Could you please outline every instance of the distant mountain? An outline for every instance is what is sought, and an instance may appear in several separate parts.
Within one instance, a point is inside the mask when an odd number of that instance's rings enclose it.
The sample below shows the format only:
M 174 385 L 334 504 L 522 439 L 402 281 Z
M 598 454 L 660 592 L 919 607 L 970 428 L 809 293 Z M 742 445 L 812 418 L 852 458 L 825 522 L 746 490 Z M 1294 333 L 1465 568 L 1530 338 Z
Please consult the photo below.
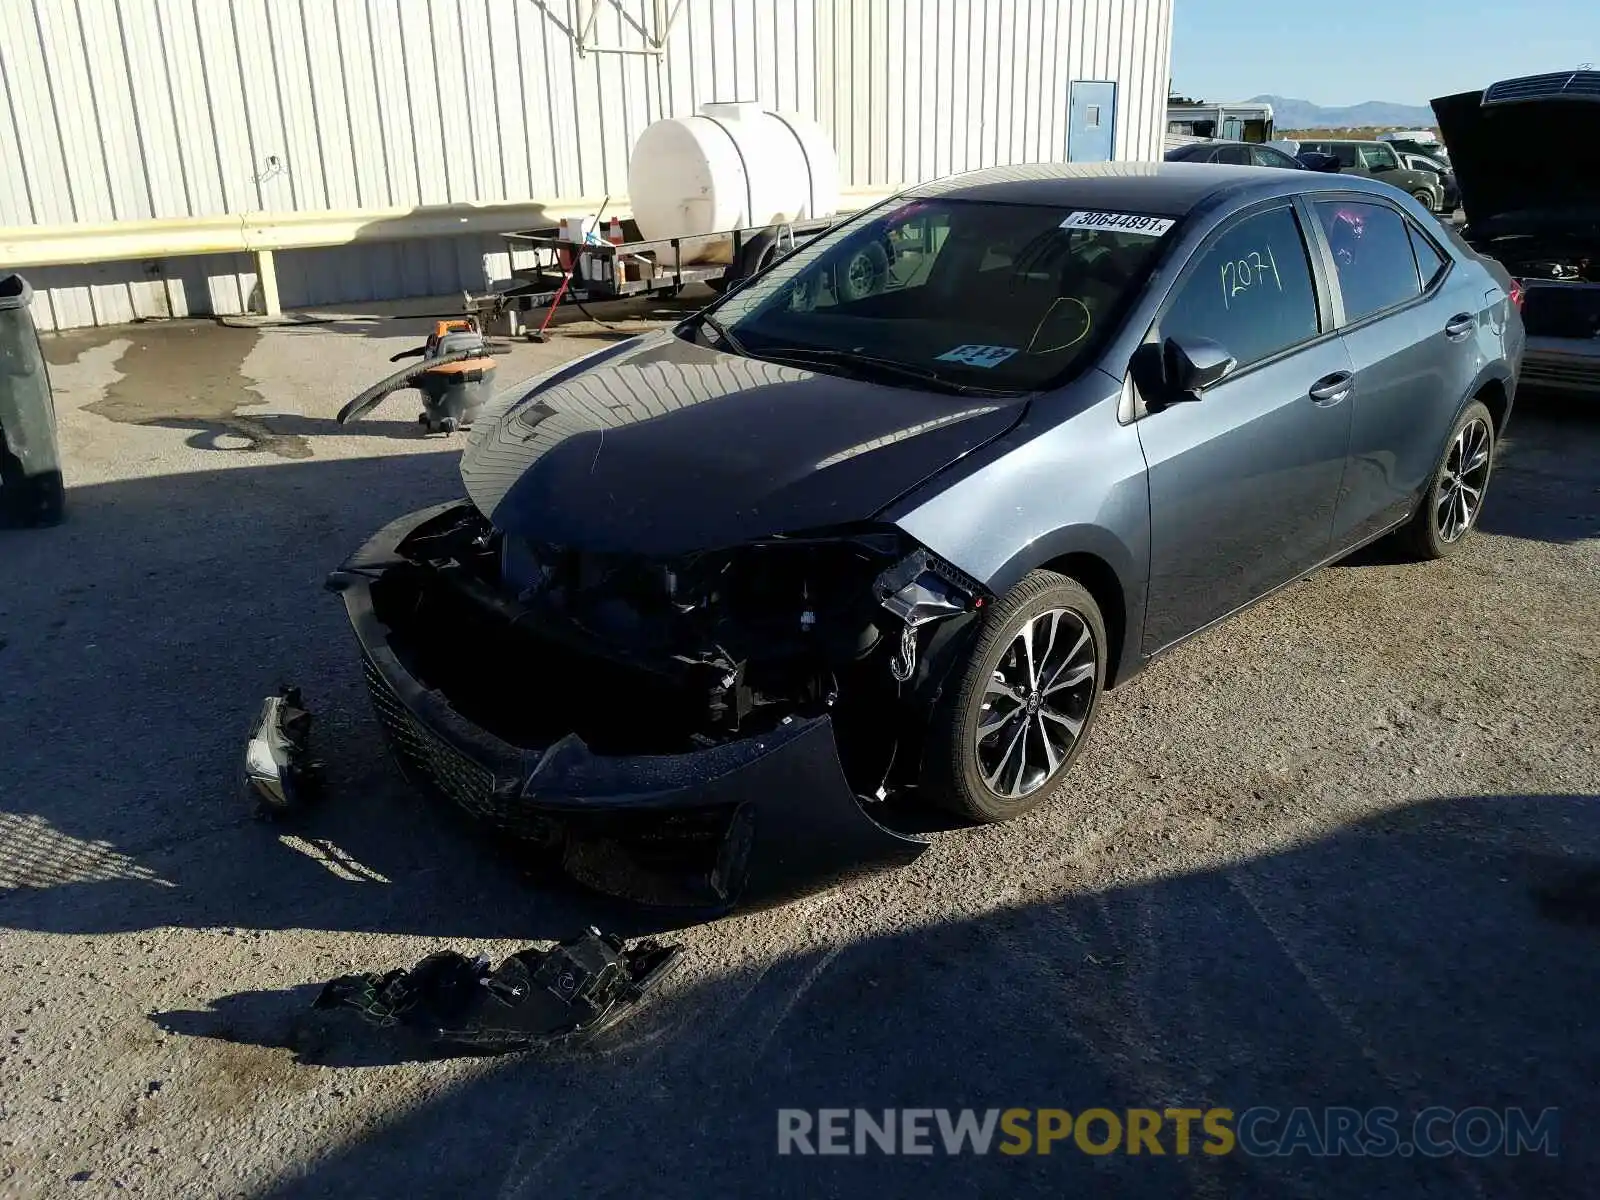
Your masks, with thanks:
M 1252 102 L 1271 104 L 1274 110 L 1274 124 L 1279 130 L 1345 128 L 1387 126 L 1431 128 L 1436 121 L 1430 106 L 1371 101 L 1344 107 L 1322 107 L 1305 100 L 1273 95 L 1259 95 L 1250 98 Z

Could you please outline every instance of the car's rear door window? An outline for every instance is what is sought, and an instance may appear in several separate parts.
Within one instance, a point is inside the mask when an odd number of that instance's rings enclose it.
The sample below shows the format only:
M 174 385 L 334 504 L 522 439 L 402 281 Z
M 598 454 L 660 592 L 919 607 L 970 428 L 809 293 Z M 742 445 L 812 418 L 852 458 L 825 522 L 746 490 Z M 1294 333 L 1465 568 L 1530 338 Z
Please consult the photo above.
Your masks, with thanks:
M 1226 229 L 1202 250 L 1159 322 L 1160 337 L 1204 338 L 1220 344 L 1243 367 L 1317 336 L 1320 331 L 1315 288 L 1301 229 L 1291 207 L 1285 206 L 1247 217 Z
M 1333 254 L 1347 321 L 1355 321 L 1419 296 L 1422 289 L 1407 223 L 1399 213 L 1383 204 L 1339 200 L 1317 201 L 1314 207 Z
M 1241 145 L 1228 145 L 1219 147 L 1214 161 L 1224 164 L 1233 165 L 1252 165 L 1248 147 Z

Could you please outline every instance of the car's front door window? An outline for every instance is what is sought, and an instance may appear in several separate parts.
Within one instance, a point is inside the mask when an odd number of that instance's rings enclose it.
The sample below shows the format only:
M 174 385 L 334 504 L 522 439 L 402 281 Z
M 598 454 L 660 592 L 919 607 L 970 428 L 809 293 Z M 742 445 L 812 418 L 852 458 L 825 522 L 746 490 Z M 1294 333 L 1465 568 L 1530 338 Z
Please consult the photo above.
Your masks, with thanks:
M 1394 151 L 1383 145 L 1374 145 L 1361 148 L 1361 155 L 1365 169 L 1371 171 L 1398 167 L 1399 163 Z
M 1303 237 L 1293 210 L 1287 206 L 1252 215 L 1225 230 L 1202 252 L 1160 321 L 1160 337 L 1205 338 L 1222 345 L 1243 367 L 1317 336 L 1320 330 L 1315 290 Z

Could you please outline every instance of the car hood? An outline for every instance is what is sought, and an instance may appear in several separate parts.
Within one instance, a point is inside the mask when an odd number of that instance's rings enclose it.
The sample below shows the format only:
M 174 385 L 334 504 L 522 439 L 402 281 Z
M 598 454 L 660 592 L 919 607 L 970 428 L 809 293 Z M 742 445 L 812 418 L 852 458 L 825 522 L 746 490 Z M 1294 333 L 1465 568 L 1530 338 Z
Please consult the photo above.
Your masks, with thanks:
M 1431 101 L 1458 185 L 1469 224 L 1475 233 L 1559 231 L 1562 225 L 1590 226 L 1600 218 L 1600 72 L 1573 72 L 1497 83 L 1483 92 L 1465 92 Z
M 541 541 L 596 552 L 666 556 L 738 544 L 750 539 L 865 520 L 951 463 L 1012 428 L 1028 406 L 1025 398 L 950 395 L 862 382 L 711 350 L 664 331 L 584 369 L 557 373 L 525 394 L 497 401 L 476 422 L 460 467 L 469 497 L 497 528 Z

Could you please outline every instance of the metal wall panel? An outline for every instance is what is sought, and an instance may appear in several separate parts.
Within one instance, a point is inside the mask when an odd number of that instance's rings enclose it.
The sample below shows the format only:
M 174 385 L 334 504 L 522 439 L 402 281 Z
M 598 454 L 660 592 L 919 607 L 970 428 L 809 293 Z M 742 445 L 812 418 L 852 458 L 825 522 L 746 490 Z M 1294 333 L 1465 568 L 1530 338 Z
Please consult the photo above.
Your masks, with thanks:
M 625 194 L 628 154 L 642 128 L 664 115 L 686 115 L 708 100 L 748 100 L 813 116 L 833 138 L 847 187 L 911 182 L 999 163 L 1065 159 L 1071 81 L 1117 82 L 1116 156 L 1150 160 L 1161 155 L 1172 0 L 684 0 L 661 55 L 577 53 L 577 34 L 592 9 L 594 41 L 642 50 L 655 25 L 650 0 L 0 0 L 0 159 L 22 169 L 0 172 L 0 226 L 527 199 L 563 200 Z M 241 308 L 256 285 L 247 258 L 215 257 L 34 271 L 44 326 Z M 400 244 L 296 253 L 278 282 L 286 306 L 459 290 L 484 284 L 480 238 L 447 248 Z M 491 245 L 491 270 L 505 257 Z

